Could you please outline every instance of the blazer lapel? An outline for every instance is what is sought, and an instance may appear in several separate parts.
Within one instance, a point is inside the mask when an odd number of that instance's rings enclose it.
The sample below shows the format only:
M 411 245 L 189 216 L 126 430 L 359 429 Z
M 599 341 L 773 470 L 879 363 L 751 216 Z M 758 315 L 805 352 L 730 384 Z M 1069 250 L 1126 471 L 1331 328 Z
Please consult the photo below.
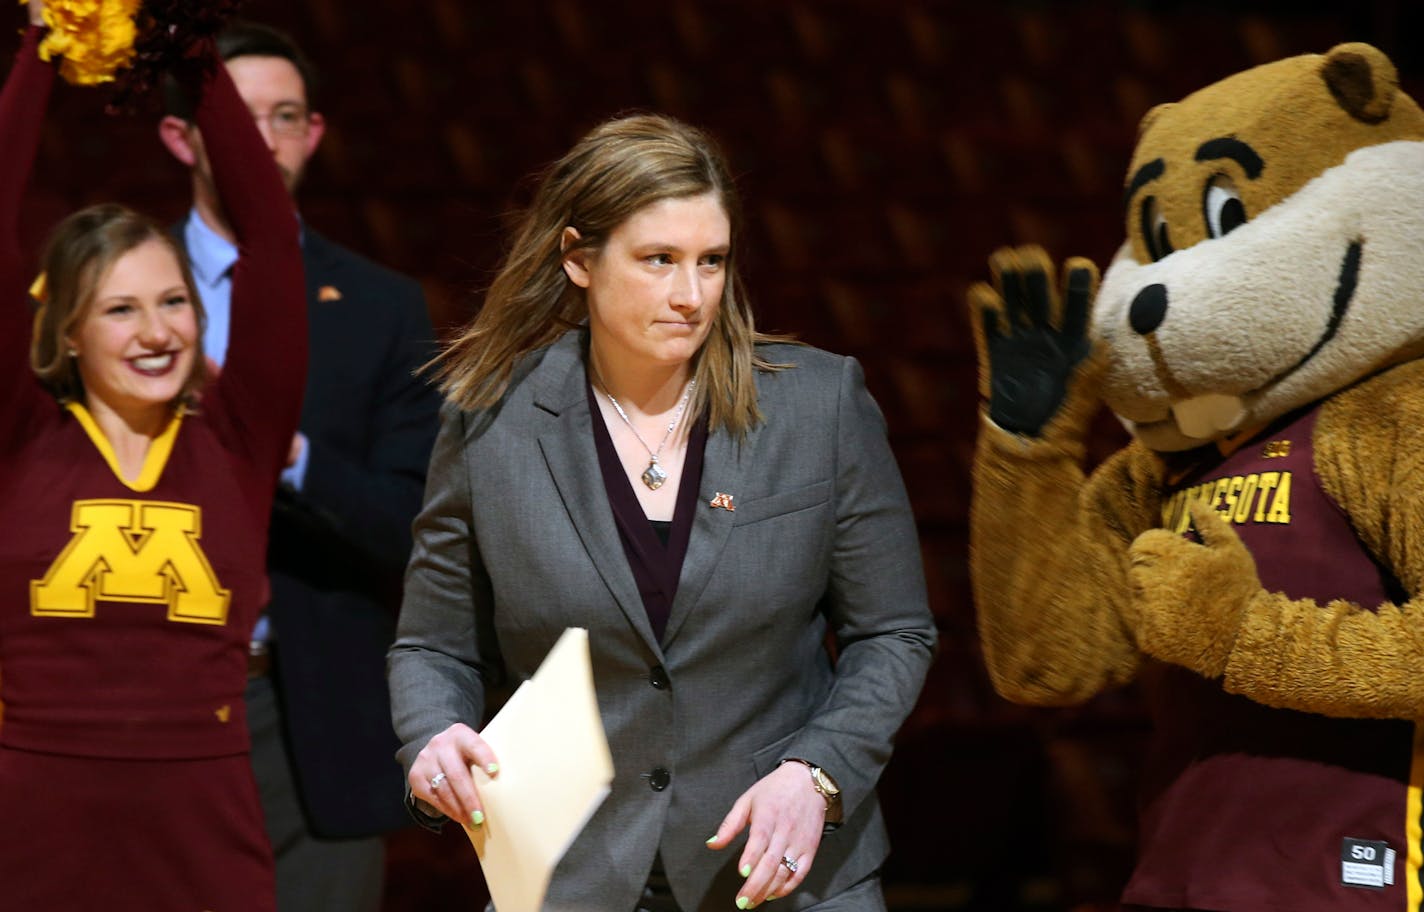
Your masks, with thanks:
M 705 451 L 702 478 L 687 551 L 663 641 L 669 645 L 684 622 L 696 606 L 713 575 L 719 570 L 721 555 L 734 524 L 735 515 L 732 510 L 710 506 L 718 494 L 731 494 L 735 505 L 735 495 L 745 489 L 744 481 L 753 462 L 760 431 L 760 427 L 751 429 L 740 444 L 722 428 L 709 434 Z
M 544 381 L 534 393 L 535 405 L 554 416 L 553 422 L 538 436 L 539 444 L 560 497 L 591 560 L 632 627 L 658 656 L 662 656 L 621 542 L 602 479 L 590 425 L 591 418 L 583 388 L 585 373 L 580 353 L 581 333 L 570 332 L 555 343 L 537 370 Z

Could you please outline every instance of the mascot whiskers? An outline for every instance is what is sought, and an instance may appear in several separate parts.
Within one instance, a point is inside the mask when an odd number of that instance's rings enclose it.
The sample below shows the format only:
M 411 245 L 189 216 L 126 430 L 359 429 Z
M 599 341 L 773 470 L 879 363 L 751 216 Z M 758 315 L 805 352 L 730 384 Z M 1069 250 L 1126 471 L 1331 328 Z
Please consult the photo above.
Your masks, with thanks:
M 1126 240 L 1101 281 L 1087 260 L 1068 260 L 1060 271 L 1035 247 L 998 251 L 990 261 L 993 280 L 969 292 L 986 406 L 974 469 L 971 566 L 985 659 L 999 693 L 1019 703 L 1066 706 L 1137 678 L 1155 726 L 1143 781 L 1138 861 L 1123 898 L 1131 907 L 1256 912 L 1419 910 L 1424 749 L 1415 721 L 1424 718 L 1424 181 L 1424 113 L 1397 86 L 1395 67 L 1372 46 L 1348 44 L 1245 71 L 1146 115 L 1124 185 Z M 1086 476 L 1082 465 L 1089 421 L 1104 402 L 1132 434 L 1132 442 Z

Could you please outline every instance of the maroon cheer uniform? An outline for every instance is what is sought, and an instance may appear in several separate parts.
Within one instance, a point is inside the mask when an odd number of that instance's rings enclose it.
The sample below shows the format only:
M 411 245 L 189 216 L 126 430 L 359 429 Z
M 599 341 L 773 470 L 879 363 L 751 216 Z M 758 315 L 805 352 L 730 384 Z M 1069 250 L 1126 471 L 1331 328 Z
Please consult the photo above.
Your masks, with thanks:
M 0 533 L 0 659 L 0 817 L 8 835 L 0 860 L 0 895 L 6 908 L 249 912 L 274 908 L 271 857 L 248 761 L 244 704 L 247 640 L 266 596 L 265 563 L 267 524 L 276 480 L 296 428 L 305 369 L 305 307 L 296 218 L 271 157 L 221 64 L 212 53 L 196 118 L 242 255 L 232 275 L 233 323 L 227 366 L 194 411 L 176 416 L 152 445 L 139 479 L 122 480 L 110 447 L 81 405 L 57 403 L 28 369 L 31 320 L 24 296 L 33 272 L 22 265 L 17 230 L 19 203 L 33 163 L 54 71 L 35 55 L 40 30 L 28 31 L 0 103 L 0 371 L 6 372 L 0 404 L 0 499 L 7 512 Z

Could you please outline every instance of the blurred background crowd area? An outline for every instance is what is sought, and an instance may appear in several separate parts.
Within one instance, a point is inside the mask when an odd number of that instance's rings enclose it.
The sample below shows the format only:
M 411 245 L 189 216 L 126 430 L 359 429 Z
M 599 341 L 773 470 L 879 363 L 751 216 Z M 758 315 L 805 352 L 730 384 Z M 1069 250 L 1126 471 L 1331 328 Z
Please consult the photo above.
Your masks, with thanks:
M 503 249 L 506 229 L 533 187 L 531 176 L 595 123 L 618 112 L 656 109 L 700 124 L 723 142 L 746 200 L 747 226 L 738 248 L 762 329 L 791 331 L 810 343 L 860 358 L 882 409 L 914 505 L 942 650 L 881 788 L 895 848 L 884 874 L 892 910 L 1106 910 L 1125 877 L 1132 853 L 1134 776 L 1146 723 L 1135 695 L 1119 691 L 1074 710 L 1026 710 L 994 696 L 979 657 L 966 567 L 968 475 L 978 420 L 974 352 L 963 305 L 966 286 L 986 275 L 985 257 L 1000 244 L 1042 243 L 1057 259 L 1080 253 L 1105 266 L 1122 239 L 1120 189 L 1140 118 L 1149 109 L 1251 65 L 1352 40 L 1370 41 L 1393 57 L 1407 91 L 1424 98 L 1424 5 L 1415 0 L 1171 2 L 1092 0 L 666 0 L 490 0 L 248 0 L 244 15 L 289 30 L 315 62 L 322 76 L 315 100 L 330 126 L 300 195 L 302 215 L 322 232 L 422 281 L 437 327 L 446 332 L 469 317 Z M 34 248 L 58 217 L 92 200 L 119 199 L 169 221 L 182 216 L 188 178 L 156 142 L 157 106 L 115 119 L 102 114 L 104 92 L 58 92 L 24 222 Z M 411 829 L 391 839 L 389 911 L 480 908 L 482 887 L 473 854 L 460 831 L 438 837 Z M 1094 459 L 1122 445 L 1122 432 L 1105 416 L 1093 444 Z

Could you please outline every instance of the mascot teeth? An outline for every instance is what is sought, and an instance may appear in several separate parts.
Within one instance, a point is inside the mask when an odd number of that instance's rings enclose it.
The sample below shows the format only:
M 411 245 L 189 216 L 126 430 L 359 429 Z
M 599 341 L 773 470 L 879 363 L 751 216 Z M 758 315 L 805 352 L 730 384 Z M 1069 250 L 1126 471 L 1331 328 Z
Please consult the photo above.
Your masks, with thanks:
M 1246 409 L 1241 399 L 1235 396 L 1219 394 L 1207 394 L 1174 403 L 1171 408 L 1173 416 L 1180 431 L 1189 437 L 1205 440 L 1216 438 L 1223 432 L 1229 432 L 1237 428 L 1247 415 Z

